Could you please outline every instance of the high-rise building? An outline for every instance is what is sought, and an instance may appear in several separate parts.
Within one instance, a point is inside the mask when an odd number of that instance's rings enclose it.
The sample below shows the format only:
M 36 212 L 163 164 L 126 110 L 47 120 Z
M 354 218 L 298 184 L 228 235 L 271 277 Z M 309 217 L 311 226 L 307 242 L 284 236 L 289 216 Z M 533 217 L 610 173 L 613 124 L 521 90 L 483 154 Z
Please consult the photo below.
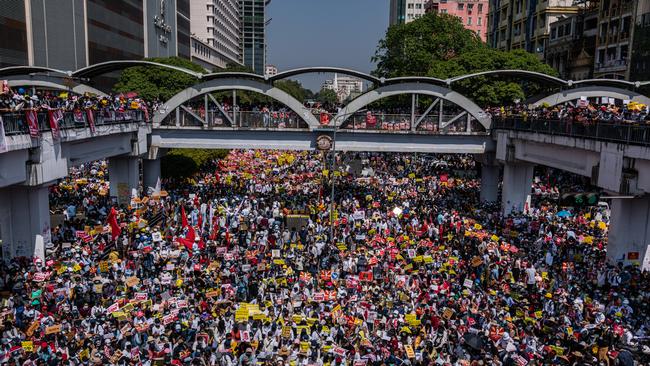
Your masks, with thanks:
M 214 68 L 224 68 L 230 63 L 241 63 L 241 27 L 238 0 L 191 0 L 190 5 L 192 40 L 192 60 L 210 70 Z
M 263 74 L 265 70 L 266 60 L 266 46 L 265 31 L 266 25 L 265 12 L 265 8 L 270 2 L 270 0 L 239 0 L 240 18 L 242 33 L 241 40 L 242 60 L 244 65 L 249 67 L 256 73 Z
M 401 24 L 408 23 L 424 15 L 425 13 L 425 5 L 429 0 L 390 0 L 389 25 Z
M 487 24 L 489 0 L 429 0 L 425 6 L 425 13 L 433 12 L 441 14 L 450 14 L 458 17 L 465 28 L 473 31 L 485 42 L 487 38 Z
M 3 0 L 0 9 L 0 55 L 0 65 L 34 65 L 69 70 L 79 69 L 88 65 L 106 61 L 125 59 L 140 59 L 146 57 L 162 57 L 179 56 L 189 58 L 189 8 L 186 0 Z
M 364 84 L 362 80 L 354 77 L 344 76 L 339 77 L 335 72 L 333 79 L 327 80 L 324 82 L 321 88 L 323 89 L 335 91 L 339 102 L 342 102 L 350 97 L 354 97 L 363 93 L 364 88 Z
M 522 49 L 534 53 L 543 59 L 550 33 L 550 24 L 563 17 L 567 17 L 577 13 L 579 9 L 578 3 L 573 0 L 490 0 L 489 6 L 487 40 L 489 46 L 502 50 Z

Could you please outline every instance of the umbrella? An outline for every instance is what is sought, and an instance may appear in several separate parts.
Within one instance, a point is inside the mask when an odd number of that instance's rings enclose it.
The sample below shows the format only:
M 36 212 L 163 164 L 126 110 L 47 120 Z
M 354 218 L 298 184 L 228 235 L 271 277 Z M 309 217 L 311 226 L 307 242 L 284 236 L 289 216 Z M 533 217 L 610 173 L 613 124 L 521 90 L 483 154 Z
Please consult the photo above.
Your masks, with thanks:
M 484 348 L 484 344 L 483 340 L 480 336 L 479 334 L 467 332 L 463 335 L 464 341 L 465 339 L 465 344 L 474 349 L 479 351 L 483 349 Z
M 565 210 L 562 210 L 555 215 L 562 218 L 568 217 L 571 217 L 572 215 L 569 211 Z

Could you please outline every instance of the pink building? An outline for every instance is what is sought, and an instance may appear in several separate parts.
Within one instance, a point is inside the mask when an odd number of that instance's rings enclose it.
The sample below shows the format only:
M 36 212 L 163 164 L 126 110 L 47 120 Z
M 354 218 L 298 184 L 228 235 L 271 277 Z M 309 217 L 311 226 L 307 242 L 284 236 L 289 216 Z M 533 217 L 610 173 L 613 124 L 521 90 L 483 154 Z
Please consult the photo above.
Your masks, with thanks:
M 454 15 L 460 18 L 466 29 L 472 30 L 478 34 L 484 43 L 487 38 L 488 10 L 489 0 L 430 0 L 426 5 L 426 12 L 438 12 L 438 13 Z

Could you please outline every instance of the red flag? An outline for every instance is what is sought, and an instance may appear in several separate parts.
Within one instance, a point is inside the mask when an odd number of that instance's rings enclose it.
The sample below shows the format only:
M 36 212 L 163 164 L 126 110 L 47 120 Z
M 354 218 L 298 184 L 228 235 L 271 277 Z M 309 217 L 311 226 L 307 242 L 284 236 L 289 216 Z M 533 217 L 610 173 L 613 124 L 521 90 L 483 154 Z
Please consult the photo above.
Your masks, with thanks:
M 326 112 L 322 112 L 320 115 L 320 121 L 321 125 L 329 125 L 330 119 L 330 117 L 328 113 Z
M 112 240 L 114 240 L 120 235 L 121 231 L 121 229 L 117 221 L 117 214 L 115 208 L 113 207 L 110 212 L 107 219 L 108 223 L 111 227 L 111 236 Z
M 60 138 L 60 132 L 59 123 L 63 118 L 63 113 L 59 110 L 49 110 L 48 113 L 48 117 L 51 130 L 52 136 L 55 140 Z
M 188 226 L 187 216 L 186 215 L 185 211 L 184 206 L 181 206 L 181 212 L 182 228 L 184 228 Z
M 87 109 L 86 111 L 88 124 L 90 129 L 90 131 L 93 135 L 95 132 L 95 127 L 94 114 L 92 109 Z
M 29 128 L 29 132 L 31 137 L 38 137 L 40 133 L 39 132 L 38 120 L 37 113 L 35 110 L 26 110 L 26 117 Z

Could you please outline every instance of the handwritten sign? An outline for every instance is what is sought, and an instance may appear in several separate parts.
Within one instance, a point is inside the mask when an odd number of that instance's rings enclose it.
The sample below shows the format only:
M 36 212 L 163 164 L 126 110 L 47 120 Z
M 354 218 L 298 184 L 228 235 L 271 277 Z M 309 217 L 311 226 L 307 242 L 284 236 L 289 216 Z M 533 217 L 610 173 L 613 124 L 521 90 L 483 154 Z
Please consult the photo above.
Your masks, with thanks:
M 50 326 L 46 328 L 45 333 L 47 335 L 51 334 L 60 333 L 62 329 L 61 325 L 57 324 L 57 325 Z

